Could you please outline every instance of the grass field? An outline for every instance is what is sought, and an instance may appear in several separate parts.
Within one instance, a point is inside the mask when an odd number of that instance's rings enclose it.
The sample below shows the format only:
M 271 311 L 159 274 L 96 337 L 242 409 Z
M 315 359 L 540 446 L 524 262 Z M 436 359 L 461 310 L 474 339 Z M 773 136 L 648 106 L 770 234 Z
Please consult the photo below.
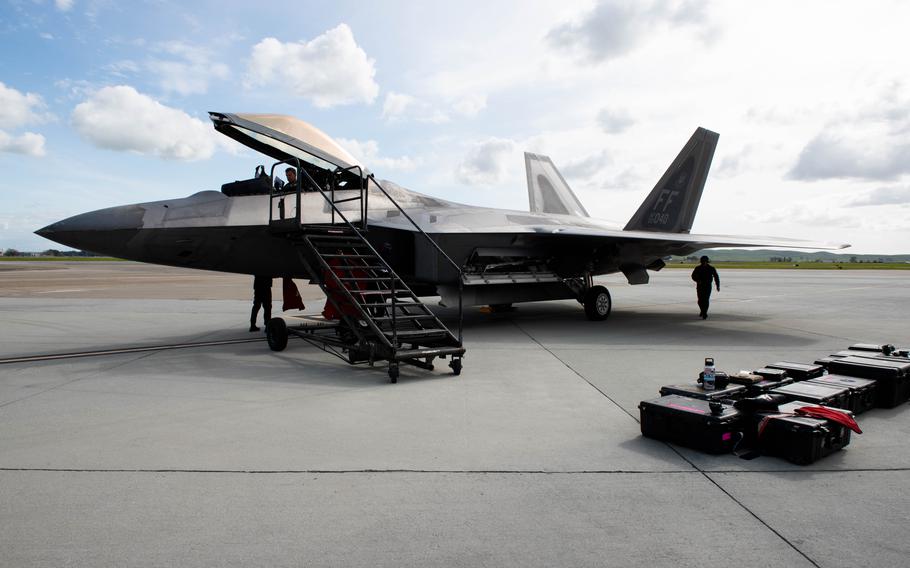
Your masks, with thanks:
M 721 261 L 710 263 L 718 269 L 774 269 L 819 270 L 910 270 L 910 263 L 875 263 L 825 262 L 753 262 Z M 694 263 L 669 263 L 665 268 L 693 269 L 698 264 Z

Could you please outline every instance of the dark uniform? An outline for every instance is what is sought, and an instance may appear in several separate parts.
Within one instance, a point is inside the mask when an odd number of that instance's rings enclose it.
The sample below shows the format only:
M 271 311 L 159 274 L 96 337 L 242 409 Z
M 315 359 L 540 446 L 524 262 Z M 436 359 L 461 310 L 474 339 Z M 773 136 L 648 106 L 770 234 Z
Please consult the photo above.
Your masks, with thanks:
M 271 307 L 272 299 L 271 294 L 272 278 L 264 276 L 255 276 L 253 285 L 254 291 L 253 305 L 251 315 L 250 332 L 260 330 L 256 325 L 256 320 L 261 306 L 263 309 L 264 325 L 271 319 Z
M 719 277 L 715 268 L 708 263 L 708 257 L 702 257 L 701 264 L 694 269 L 691 275 L 692 280 L 696 282 L 697 290 L 698 305 L 700 309 L 700 318 L 706 319 L 709 306 L 710 297 L 712 292 L 712 283 L 715 284 L 718 291 L 720 287 Z

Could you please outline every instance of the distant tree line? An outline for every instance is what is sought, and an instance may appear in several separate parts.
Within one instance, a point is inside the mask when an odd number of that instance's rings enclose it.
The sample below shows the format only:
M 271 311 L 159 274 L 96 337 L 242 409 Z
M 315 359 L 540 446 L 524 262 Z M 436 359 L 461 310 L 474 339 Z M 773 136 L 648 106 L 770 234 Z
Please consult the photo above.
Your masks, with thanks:
M 6 248 L 3 253 L 3 257 L 31 257 L 35 256 L 52 257 L 92 257 L 103 256 L 87 251 L 62 251 L 55 249 L 48 249 L 39 253 L 23 252 L 13 248 Z

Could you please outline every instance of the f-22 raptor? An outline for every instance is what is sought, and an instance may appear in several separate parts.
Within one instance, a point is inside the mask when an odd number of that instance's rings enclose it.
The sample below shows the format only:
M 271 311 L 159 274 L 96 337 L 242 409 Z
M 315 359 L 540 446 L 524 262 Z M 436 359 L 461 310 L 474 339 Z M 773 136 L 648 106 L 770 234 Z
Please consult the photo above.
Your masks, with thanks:
M 590 320 L 607 319 L 613 305 L 608 289 L 593 282 L 593 276 L 622 272 L 630 284 L 647 284 L 650 271 L 660 271 L 669 255 L 687 255 L 706 248 L 763 246 L 836 250 L 848 246 L 777 238 L 690 234 L 719 135 L 698 127 L 624 228 L 591 217 L 548 157 L 525 153 L 530 211 L 506 210 L 460 204 L 410 191 L 389 181 L 377 180 L 361 163 L 325 133 L 299 119 L 284 115 L 209 113 L 216 130 L 275 160 L 268 173 L 263 166 L 252 179 L 226 184 L 218 191 L 203 191 L 187 197 L 103 209 L 68 218 L 38 230 L 37 234 L 71 247 L 142 262 L 263 276 L 308 278 L 323 285 L 329 271 L 313 255 L 319 252 L 323 261 L 357 254 L 357 250 L 333 250 L 329 239 L 301 252 L 299 235 L 322 231 L 325 240 L 332 238 L 332 227 L 343 227 L 349 233 L 335 232 L 338 239 L 355 230 L 417 296 L 440 295 L 443 305 L 462 300 L 465 305 L 508 306 L 512 303 L 577 298 Z M 277 188 L 275 182 L 287 166 L 296 169 L 298 183 Z

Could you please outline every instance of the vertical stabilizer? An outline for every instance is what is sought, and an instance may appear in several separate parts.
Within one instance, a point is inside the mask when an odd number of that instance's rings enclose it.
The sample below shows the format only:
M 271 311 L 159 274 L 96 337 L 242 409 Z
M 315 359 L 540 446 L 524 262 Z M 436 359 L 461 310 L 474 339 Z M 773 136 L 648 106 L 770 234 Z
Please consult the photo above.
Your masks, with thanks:
M 588 213 L 570 188 L 549 157 L 525 152 L 525 155 L 530 211 L 538 213 L 549 213 L 589 217 Z
M 680 233 L 688 233 L 693 223 L 719 136 L 717 133 L 699 127 L 624 228 L 626 230 L 654 231 Z

